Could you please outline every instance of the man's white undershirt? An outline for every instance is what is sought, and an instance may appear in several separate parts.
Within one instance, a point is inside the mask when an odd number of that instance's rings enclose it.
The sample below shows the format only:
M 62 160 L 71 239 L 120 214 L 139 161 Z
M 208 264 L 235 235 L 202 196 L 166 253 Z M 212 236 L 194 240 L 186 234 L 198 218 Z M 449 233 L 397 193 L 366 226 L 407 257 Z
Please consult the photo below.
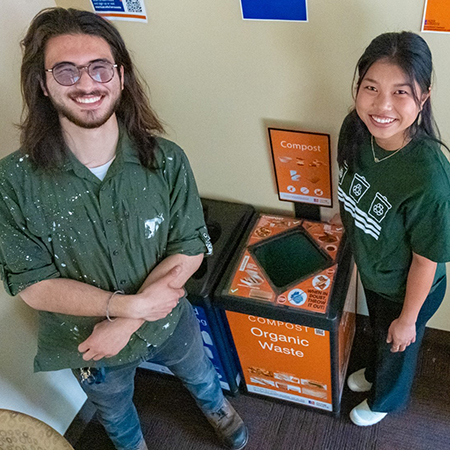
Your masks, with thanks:
M 112 159 L 103 165 L 97 167 L 89 168 L 90 171 L 97 177 L 101 180 L 103 180 L 105 177 L 109 168 L 111 165 L 114 159 L 113 157 Z

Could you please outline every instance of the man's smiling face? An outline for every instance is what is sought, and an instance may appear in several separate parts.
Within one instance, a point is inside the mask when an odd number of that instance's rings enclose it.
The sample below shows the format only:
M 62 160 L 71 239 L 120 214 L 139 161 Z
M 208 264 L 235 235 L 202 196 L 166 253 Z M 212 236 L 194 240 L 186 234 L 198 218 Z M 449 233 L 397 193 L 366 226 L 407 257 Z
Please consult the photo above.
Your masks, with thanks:
M 97 128 L 101 126 L 114 116 L 119 103 L 123 86 L 123 67 L 113 68 L 114 74 L 111 80 L 106 83 L 94 81 L 88 74 L 86 69 L 81 70 L 81 77 L 73 86 L 63 86 L 58 84 L 50 72 L 46 72 L 46 83 L 43 87 L 44 94 L 48 96 L 59 114 L 62 125 L 65 121 L 69 121 L 82 128 Z M 62 62 L 68 62 L 80 66 L 86 66 L 93 61 L 102 60 L 115 64 L 109 44 L 101 37 L 83 34 L 68 34 L 50 38 L 45 49 L 45 68 L 50 69 Z

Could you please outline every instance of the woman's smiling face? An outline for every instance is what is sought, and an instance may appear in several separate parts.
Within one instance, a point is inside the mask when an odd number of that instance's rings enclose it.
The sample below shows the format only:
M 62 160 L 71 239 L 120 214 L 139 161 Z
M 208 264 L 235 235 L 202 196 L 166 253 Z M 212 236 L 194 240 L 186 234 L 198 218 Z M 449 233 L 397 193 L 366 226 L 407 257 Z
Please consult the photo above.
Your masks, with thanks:
M 408 78 L 401 68 L 397 65 L 386 61 L 380 60 L 371 65 L 360 84 L 356 99 L 356 110 L 358 115 L 367 127 L 379 146 L 386 150 L 396 150 L 405 145 L 409 139 L 407 130 L 415 121 L 424 103 L 428 99 L 429 93 L 422 93 L 416 81 L 413 87 Z M 416 94 L 420 99 L 420 104 L 416 100 Z

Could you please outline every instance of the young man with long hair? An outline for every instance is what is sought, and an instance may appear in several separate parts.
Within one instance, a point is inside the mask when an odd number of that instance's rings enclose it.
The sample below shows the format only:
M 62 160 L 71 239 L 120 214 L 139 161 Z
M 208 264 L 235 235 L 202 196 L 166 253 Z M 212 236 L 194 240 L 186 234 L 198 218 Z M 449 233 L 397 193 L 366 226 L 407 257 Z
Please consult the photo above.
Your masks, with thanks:
M 21 132 L 21 149 L 0 161 L 0 268 L 6 291 L 13 296 L 19 294 L 26 303 L 39 312 L 39 334 L 35 371 L 48 371 L 71 368 L 88 397 L 98 409 L 99 418 L 117 449 L 136 450 L 147 449 L 132 399 L 136 367 L 144 360 L 165 364 L 186 386 L 226 447 L 239 450 L 247 444 L 247 428 L 222 393 L 217 375 L 204 351 L 197 321 L 182 286 L 196 270 L 211 247 L 195 182 L 186 156 L 177 145 L 159 136 L 164 128 L 150 107 L 125 45 L 117 29 L 104 19 L 92 13 L 73 9 L 51 8 L 42 11 L 34 18 L 23 41 L 22 91 L 25 104 Z

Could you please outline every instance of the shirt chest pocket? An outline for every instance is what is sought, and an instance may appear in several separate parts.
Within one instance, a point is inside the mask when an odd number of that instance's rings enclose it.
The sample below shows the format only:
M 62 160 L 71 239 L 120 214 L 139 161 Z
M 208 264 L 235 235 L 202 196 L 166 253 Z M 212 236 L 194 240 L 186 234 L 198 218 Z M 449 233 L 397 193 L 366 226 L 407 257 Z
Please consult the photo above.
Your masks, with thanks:
M 120 206 L 116 212 L 116 222 L 119 235 L 122 242 L 127 243 L 133 249 L 149 245 L 160 247 L 167 239 L 169 224 L 169 218 L 162 212 L 158 211 L 150 204 L 146 205 L 136 204 L 125 199 L 122 201 Z

